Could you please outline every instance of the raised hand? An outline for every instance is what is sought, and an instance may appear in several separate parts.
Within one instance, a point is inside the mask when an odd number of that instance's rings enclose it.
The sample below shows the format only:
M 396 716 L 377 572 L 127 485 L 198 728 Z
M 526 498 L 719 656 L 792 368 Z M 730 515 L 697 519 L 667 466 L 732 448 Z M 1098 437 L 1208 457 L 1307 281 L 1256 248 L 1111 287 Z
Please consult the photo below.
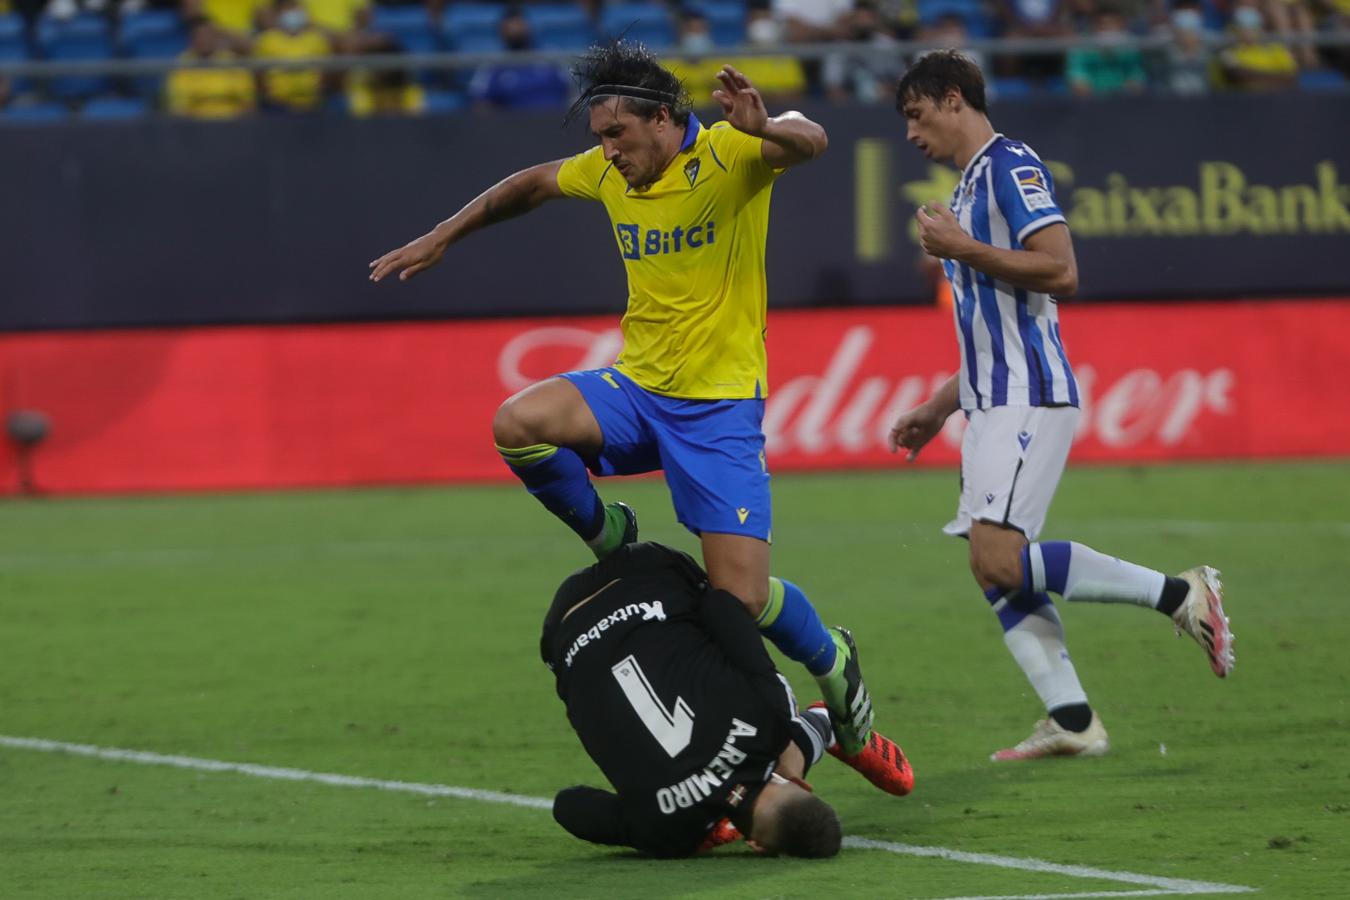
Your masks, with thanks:
M 721 105 L 725 119 L 736 129 L 752 136 L 763 136 L 768 119 L 767 111 L 759 91 L 754 87 L 746 76 L 728 64 L 716 75 L 723 88 L 714 91 L 713 96 Z

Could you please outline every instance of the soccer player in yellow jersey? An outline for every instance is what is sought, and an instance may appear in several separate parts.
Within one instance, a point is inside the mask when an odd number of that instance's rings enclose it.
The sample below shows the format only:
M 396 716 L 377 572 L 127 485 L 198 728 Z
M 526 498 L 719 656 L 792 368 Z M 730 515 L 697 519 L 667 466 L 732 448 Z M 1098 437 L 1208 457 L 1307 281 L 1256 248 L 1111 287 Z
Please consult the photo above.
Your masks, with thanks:
M 504 402 L 493 421 L 498 451 L 531 493 L 578 534 L 601 559 L 636 539 L 636 517 L 624 503 L 603 504 L 588 476 L 664 471 L 678 519 L 700 538 L 710 584 L 740 598 L 776 647 L 811 670 L 821 687 L 844 754 L 861 752 L 871 732 L 872 709 L 848 631 L 826 627 L 799 587 L 770 575 L 770 496 L 761 423 L 767 387 L 764 334 L 766 315 L 765 249 L 771 189 L 784 170 L 812 160 L 828 145 L 824 128 L 793 111 L 771 118 L 751 81 L 728 65 L 718 75 L 724 120 L 706 127 L 691 114 L 685 86 L 642 45 L 620 40 L 588 51 L 576 69 L 584 90 L 572 112 L 586 112 L 599 145 L 569 159 L 548 162 L 511 174 L 426 234 L 370 263 L 374 282 L 396 272 L 402 281 L 437 263 L 448 246 L 486 226 L 524 213 L 553 198 L 571 197 L 600 201 L 610 216 L 612 238 L 628 273 L 629 292 L 620 358 L 609 368 L 563 374 L 531 386 Z

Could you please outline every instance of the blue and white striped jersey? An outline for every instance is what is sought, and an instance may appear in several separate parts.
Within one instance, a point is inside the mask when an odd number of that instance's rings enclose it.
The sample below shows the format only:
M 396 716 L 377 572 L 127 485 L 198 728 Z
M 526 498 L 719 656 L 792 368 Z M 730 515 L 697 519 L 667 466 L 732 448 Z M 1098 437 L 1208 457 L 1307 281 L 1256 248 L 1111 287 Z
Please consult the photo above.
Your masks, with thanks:
M 1078 388 L 1061 339 L 1056 304 L 1048 294 L 1025 290 L 981 273 L 958 261 L 944 260 L 944 267 L 953 289 L 955 317 L 961 352 L 960 405 L 967 410 L 1006 406 L 1032 406 L 1079 405 Z M 950 205 L 963 230 L 979 241 L 1003 249 L 1022 249 L 1024 239 L 1042 228 L 1067 221 L 1055 200 L 1053 179 L 1032 148 L 997 133 L 968 163 Z

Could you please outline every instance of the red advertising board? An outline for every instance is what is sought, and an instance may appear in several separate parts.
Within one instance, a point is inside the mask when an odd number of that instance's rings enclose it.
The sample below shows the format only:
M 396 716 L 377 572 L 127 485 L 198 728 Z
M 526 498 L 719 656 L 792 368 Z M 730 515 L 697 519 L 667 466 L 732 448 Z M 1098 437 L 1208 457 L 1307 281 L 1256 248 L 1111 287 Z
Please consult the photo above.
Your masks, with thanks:
M 337 485 L 509 478 L 493 449 L 491 422 L 496 405 L 516 390 L 559 371 L 605 365 L 618 350 L 617 318 L 13 334 L 0 336 L 0 411 L 37 410 L 48 416 L 51 431 L 28 460 L 36 488 L 49 493 Z M 1084 461 L 1143 461 L 1350 454 L 1350 406 L 1339 380 L 1350 367 L 1350 300 L 1087 306 L 1063 309 L 1065 339 L 1086 409 L 1073 458 Z M 957 364 L 951 315 L 931 309 L 870 309 L 771 313 L 769 339 L 771 381 L 765 424 L 774 471 L 894 465 L 884 441 L 894 415 L 924 398 Z M 962 418 L 956 415 L 919 462 L 930 465 L 955 463 Z M 0 444 L 0 493 L 14 493 L 21 477 L 17 445 L 7 439 Z

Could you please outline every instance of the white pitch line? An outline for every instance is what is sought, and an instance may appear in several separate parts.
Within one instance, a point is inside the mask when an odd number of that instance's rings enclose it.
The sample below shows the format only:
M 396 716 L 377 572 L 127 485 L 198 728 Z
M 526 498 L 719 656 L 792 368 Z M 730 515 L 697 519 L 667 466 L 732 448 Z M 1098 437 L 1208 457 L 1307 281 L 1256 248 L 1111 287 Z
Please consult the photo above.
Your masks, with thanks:
M 1057 874 L 1080 878 L 1109 880 L 1148 886 L 1176 894 L 1226 893 L 1245 893 L 1253 891 L 1250 887 L 1172 878 L 1062 864 L 1030 858 L 1011 857 L 881 841 L 849 836 L 844 842 L 847 846 L 887 851 L 900 854 L 934 858 L 1036 872 Z
M 333 786 L 373 789 L 438 797 L 450 797 L 539 809 L 552 809 L 551 799 L 470 788 L 359 777 L 245 763 L 239 763 L 18 736 L 0 735 L 0 746 L 51 753 L 75 755 L 113 761 L 166 766 L 197 771 L 228 772 L 268 779 L 320 783 Z M 843 843 L 848 847 L 1073 877 L 1115 881 L 1148 886 L 1154 890 L 1047 894 L 949 898 L 944 900 L 1059 900 L 1065 898 L 1123 897 L 1253 892 L 1253 887 L 1172 878 L 1054 863 L 1042 860 L 977 853 L 846 836 Z
M 365 778 L 287 768 L 221 761 L 31 738 L 0 735 L 0 746 L 92 757 L 101 759 L 215 772 L 230 772 L 268 779 L 322 783 L 333 786 L 367 788 L 432 796 L 441 796 L 541 809 L 552 809 L 552 800 L 500 792 L 450 786 Z
M 1176 896 L 1177 892 L 1169 890 L 1156 890 L 1124 891 L 1104 891 L 1016 895 L 988 895 L 944 898 L 940 900 L 1069 900 L 1079 898 L 1121 898 L 1167 896 Z

